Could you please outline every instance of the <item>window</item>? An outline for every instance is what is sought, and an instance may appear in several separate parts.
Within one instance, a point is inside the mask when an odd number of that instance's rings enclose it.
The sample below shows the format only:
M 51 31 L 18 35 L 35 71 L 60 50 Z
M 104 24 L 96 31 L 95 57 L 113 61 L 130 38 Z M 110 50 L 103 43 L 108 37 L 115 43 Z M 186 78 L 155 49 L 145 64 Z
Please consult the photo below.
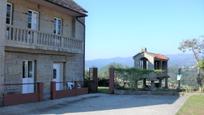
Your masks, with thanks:
M 149 67 L 149 62 L 147 58 L 144 57 L 140 59 L 139 64 L 139 65 L 141 69 L 145 69 L 145 70 L 149 68 L 148 65 Z
M 26 67 L 26 63 L 27 62 L 23 61 L 23 69 L 22 67 L 23 73 L 22 71 L 23 75 L 23 76 L 21 77 L 26 78 L 26 69 L 25 65 Z
M 155 61 L 155 63 L 154 67 L 157 71 L 157 69 L 161 69 L 160 66 L 160 62 L 159 61 Z
M 28 22 L 28 25 L 26 26 L 30 29 L 34 30 L 38 30 L 38 25 L 39 21 L 38 23 L 39 19 L 38 20 L 39 16 L 39 13 L 35 11 L 31 10 L 29 10 L 27 14 L 28 16 L 28 20 L 27 18 Z
M 57 72 L 56 74 L 57 70 L 55 69 L 53 69 L 53 79 L 56 79 L 56 76 Z
M 32 78 L 33 74 L 33 62 L 32 61 L 28 61 L 28 78 Z
M 34 62 L 32 61 L 23 61 L 22 72 L 22 77 L 25 78 L 33 78 L 34 76 Z
M 30 30 L 32 26 L 32 11 L 28 11 L 28 25 L 27 25 Z
M 74 38 L 75 37 L 76 27 L 76 19 L 74 17 L 72 20 L 72 37 Z
M 63 34 L 62 33 L 62 19 L 58 18 L 54 18 L 54 34 L 59 35 Z
M 6 16 L 6 24 L 12 24 L 12 12 L 13 14 L 12 4 L 11 3 L 7 3 L 7 7 Z

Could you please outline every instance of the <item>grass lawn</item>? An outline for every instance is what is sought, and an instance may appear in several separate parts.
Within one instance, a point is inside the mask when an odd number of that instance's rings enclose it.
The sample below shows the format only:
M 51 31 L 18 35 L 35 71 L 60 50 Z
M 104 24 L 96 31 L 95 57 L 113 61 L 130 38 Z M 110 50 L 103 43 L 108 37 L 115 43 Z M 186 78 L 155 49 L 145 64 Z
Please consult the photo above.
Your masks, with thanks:
M 98 87 L 98 92 L 101 93 L 109 93 L 109 87 Z
M 193 96 L 192 96 L 185 102 L 183 106 L 179 111 L 177 114 L 178 115 L 204 115 L 204 95 L 195 95 Z

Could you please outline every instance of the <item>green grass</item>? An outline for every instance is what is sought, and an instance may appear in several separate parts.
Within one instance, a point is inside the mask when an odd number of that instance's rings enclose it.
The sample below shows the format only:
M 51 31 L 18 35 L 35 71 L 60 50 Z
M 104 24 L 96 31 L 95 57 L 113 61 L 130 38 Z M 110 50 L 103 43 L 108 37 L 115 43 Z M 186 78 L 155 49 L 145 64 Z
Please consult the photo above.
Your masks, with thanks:
M 109 87 L 98 87 L 98 92 L 101 93 L 109 93 Z
M 177 114 L 178 115 L 204 115 L 204 95 L 194 95 L 190 97 L 184 104 Z

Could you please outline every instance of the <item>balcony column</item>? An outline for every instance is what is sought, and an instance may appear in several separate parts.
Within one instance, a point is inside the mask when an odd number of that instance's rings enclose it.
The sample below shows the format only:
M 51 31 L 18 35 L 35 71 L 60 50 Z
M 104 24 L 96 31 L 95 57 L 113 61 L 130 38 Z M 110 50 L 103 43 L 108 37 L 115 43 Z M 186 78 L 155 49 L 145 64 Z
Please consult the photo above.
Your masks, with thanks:
M 36 31 L 34 31 L 34 39 L 33 37 L 34 40 L 33 41 L 35 46 L 39 45 L 38 44 L 37 42 L 38 40 L 38 32 Z M 47 42 L 48 42 L 48 41 L 47 40 Z
M 155 84 L 153 79 L 151 82 L 151 90 L 155 90 Z
M 146 88 L 146 78 L 144 78 L 143 81 L 143 88 Z
M 64 37 L 61 37 L 61 48 L 64 48 Z
M 3 84 L 4 82 L 4 65 L 5 49 L 5 44 L 6 30 L 5 32 L 6 28 L 6 24 L 5 26 L 6 18 L 6 2 L 7 4 L 6 0 L 0 0 L 0 12 L 1 10 L 0 15 L 0 27 L 1 25 L 0 30 L 0 84 Z M 1 101 L 1 99 L 3 91 L 3 87 L 0 86 L 0 106 L 1 104 L 2 99 Z
M 162 85 L 162 79 L 159 79 L 159 86 L 161 89 Z
M 163 66 L 162 62 L 164 61 L 160 61 L 160 69 L 163 70 L 162 66 Z
M 168 88 L 168 78 L 165 78 L 165 88 Z

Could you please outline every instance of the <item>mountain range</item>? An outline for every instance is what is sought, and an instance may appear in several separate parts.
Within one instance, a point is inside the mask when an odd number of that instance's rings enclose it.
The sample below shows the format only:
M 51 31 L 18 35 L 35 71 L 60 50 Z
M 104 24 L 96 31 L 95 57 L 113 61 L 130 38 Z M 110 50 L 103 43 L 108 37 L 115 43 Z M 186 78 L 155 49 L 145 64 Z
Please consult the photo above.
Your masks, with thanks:
M 86 69 L 90 68 L 91 67 L 96 67 L 101 68 L 107 65 L 112 63 L 116 63 L 124 65 L 131 67 L 133 67 L 134 63 L 134 61 L 132 57 L 114 57 L 116 58 L 102 59 L 86 60 L 86 64 L 85 65 Z M 169 67 L 176 67 L 189 66 L 193 66 L 195 64 L 195 60 L 192 54 L 170 54 L 172 55 L 167 55 L 165 56 L 169 57 Z

